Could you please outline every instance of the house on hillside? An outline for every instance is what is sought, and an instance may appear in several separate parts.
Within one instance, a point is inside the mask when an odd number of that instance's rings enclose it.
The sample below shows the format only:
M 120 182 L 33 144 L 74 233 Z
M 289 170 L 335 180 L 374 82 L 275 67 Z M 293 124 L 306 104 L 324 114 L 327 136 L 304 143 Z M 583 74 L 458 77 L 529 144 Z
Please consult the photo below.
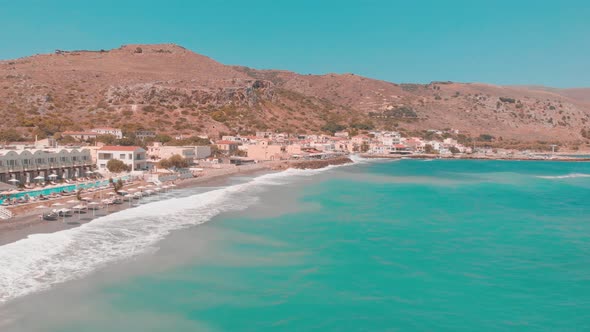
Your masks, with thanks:
M 68 136 L 80 141 L 85 141 L 89 139 L 96 139 L 100 134 L 90 131 L 66 131 L 61 134 L 65 137 Z
M 109 127 L 99 127 L 97 128 L 92 129 L 89 131 L 96 133 L 100 135 L 112 135 L 119 139 L 123 138 L 122 130 L 118 129 Z

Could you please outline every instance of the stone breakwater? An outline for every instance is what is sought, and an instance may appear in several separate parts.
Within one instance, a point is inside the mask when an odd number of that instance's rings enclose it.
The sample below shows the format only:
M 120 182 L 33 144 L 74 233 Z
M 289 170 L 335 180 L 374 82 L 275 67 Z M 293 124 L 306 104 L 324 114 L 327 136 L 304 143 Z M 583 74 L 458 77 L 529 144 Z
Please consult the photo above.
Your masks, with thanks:
M 282 170 L 290 168 L 301 169 L 317 169 L 326 167 L 332 165 L 341 165 L 350 163 L 354 162 L 349 158 L 344 156 L 342 157 L 338 157 L 326 159 L 316 160 L 286 161 L 277 165 L 275 165 L 270 169 L 275 170 Z

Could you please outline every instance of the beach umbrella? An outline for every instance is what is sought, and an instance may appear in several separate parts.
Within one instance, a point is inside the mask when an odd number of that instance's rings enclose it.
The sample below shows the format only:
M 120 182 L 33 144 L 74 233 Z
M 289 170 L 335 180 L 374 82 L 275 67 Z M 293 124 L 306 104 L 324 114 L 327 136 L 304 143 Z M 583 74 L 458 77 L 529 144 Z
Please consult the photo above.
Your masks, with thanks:
M 35 176 L 34 180 L 42 180 L 46 179 L 42 176 L 40 175 L 36 177 Z
M 80 201 L 76 200 L 71 200 L 67 201 L 67 203 L 77 203 Z
M 79 219 L 78 217 L 79 221 L 81 217 L 81 210 L 85 208 L 84 205 L 77 205 L 71 208 L 78 211 L 78 212 Z
M 124 197 L 128 200 L 129 204 L 130 207 L 132 204 L 133 199 L 133 195 L 131 194 L 126 194 Z
M 102 200 L 102 203 L 106 205 L 106 210 L 108 214 L 108 208 L 111 203 L 111 201 L 107 199 L 103 199 L 105 200 Z
M 64 204 L 58 202 L 53 204 L 52 203 L 52 207 L 57 207 L 64 206 Z M 63 213 L 63 220 L 65 223 L 65 213 Z
M 59 176 L 56 174 L 51 174 L 47 177 L 52 178 L 56 178 Z
M 91 206 L 96 207 L 100 204 L 96 202 L 91 202 L 87 204 L 89 205 L 87 206 Z M 95 210 L 93 207 L 92 211 L 93 209 L 93 218 L 95 215 Z
M 20 181 L 14 178 L 12 178 L 7 181 L 10 182 L 15 183 L 20 182 Z

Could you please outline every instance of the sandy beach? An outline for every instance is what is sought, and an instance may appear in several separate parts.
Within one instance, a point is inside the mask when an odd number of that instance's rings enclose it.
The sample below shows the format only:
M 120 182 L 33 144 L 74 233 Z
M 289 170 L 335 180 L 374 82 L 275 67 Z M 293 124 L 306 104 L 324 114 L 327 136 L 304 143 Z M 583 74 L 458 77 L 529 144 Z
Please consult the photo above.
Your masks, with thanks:
M 108 209 L 102 208 L 93 212 L 89 210 L 85 213 L 79 214 L 56 221 L 47 221 L 42 219 L 42 212 L 50 209 L 39 211 L 36 206 L 49 204 L 47 201 L 19 207 L 13 218 L 6 220 L 0 220 L 0 246 L 25 238 L 30 235 L 35 234 L 50 233 L 73 228 L 92 221 L 97 218 L 136 206 L 130 206 L 127 202 L 117 205 L 109 205 Z M 189 187 L 202 186 L 220 186 L 226 184 L 228 179 L 232 176 L 250 174 L 258 172 L 267 172 L 284 170 L 290 168 L 319 168 L 334 164 L 340 164 L 350 162 L 349 158 L 335 158 L 327 160 L 290 161 L 271 161 L 233 167 L 207 168 L 197 177 L 173 181 L 175 187 L 168 190 L 176 190 Z M 103 190 L 83 194 L 83 196 L 104 197 L 114 189 L 109 188 Z M 124 186 L 123 191 L 146 185 L 142 180 Z M 74 197 L 70 196 L 52 200 L 50 204 L 61 203 L 65 204 Z

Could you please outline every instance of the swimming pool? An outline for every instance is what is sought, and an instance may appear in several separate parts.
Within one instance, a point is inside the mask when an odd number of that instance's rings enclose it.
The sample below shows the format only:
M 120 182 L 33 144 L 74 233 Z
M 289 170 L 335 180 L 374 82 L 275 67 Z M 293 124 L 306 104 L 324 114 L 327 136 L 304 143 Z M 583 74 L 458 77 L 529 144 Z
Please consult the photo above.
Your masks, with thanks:
M 30 191 L 25 191 L 17 193 L 11 194 L 9 196 L 10 199 L 18 199 L 23 197 L 28 194 L 30 198 L 31 197 L 37 197 L 41 195 L 46 196 L 56 193 L 59 194 L 65 190 L 70 192 L 75 191 L 80 188 L 88 189 L 102 186 L 110 184 L 108 179 L 106 180 L 99 180 L 91 182 L 72 184 L 61 186 Z M 130 176 L 125 176 L 121 177 L 113 178 L 113 181 L 123 180 L 127 180 Z M 0 204 L 4 203 L 4 199 L 0 199 Z

